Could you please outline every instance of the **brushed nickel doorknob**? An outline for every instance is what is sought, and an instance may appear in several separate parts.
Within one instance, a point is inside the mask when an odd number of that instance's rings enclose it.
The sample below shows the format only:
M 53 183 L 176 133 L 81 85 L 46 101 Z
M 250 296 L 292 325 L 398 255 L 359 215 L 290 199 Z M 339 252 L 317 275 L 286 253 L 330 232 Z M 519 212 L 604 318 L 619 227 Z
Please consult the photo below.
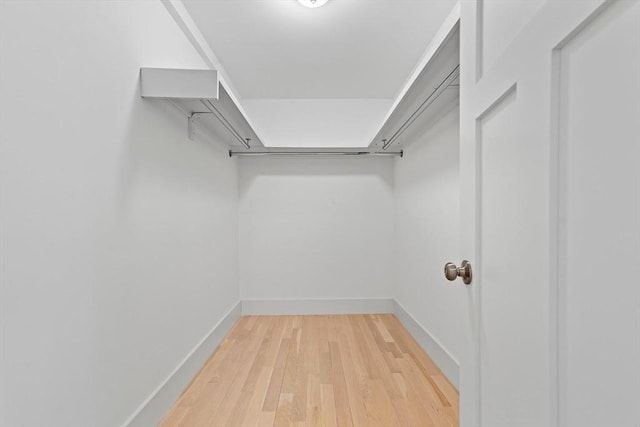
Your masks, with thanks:
M 457 267 L 454 263 L 449 262 L 445 264 L 444 271 L 445 278 L 450 281 L 451 281 L 455 280 L 458 276 Z
M 468 260 L 463 260 L 461 265 L 462 266 L 458 267 L 454 264 L 450 262 L 445 265 L 444 270 L 444 274 L 447 280 L 454 281 L 457 277 L 461 277 L 466 285 L 469 285 L 472 281 L 472 271 L 471 264 Z

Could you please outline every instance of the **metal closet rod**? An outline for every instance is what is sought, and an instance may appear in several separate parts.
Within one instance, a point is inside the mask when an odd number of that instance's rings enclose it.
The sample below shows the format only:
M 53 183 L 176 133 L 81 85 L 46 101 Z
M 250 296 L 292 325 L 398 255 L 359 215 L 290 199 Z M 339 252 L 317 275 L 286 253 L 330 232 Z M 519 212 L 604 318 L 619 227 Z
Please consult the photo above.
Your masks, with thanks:
M 359 156 L 369 155 L 376 156 L 396 156 L 403 157 L 403 151 L 391 152 L 360 151 L 283 151 L 271 151 L 273 152 L 265 151 L 261 152 L 257 151 L 247 152 L 238 152 L 229 150 L 229 157 L 238 156 L 249 156 L 282 155 L 336 155 Z
M 411 126 L 420 115 L 444 92 L 459 75 L 459 65 L 457 65 L 447 76 L 434 90 L 420 105 L 411 115 L 390 138 L 385 141 L 382 147 L 383 150 L 387 150 L 392 143 L 399 137 L 402 135 L 407 128 Z
M 250 146 L 247 140 L 244 139 L 212 103 L 208 100 L 201 100 L 201 102 L 223 125 L 240 143 L 245 149 L 249 150 Z

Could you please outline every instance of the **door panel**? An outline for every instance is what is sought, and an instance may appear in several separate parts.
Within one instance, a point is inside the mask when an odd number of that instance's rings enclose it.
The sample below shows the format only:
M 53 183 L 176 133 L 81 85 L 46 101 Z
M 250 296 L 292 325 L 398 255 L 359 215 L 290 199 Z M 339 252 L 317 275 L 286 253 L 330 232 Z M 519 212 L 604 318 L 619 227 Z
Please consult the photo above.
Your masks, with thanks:
M 560 425 L 574 427 L 640 427 L 640 290 L 637 276 L 628 274 L 627 266 L 640 265 L 640 176 L 638 164 L 640 151 L 640 2 L 619 2 L 612 5 L 586 26 L 562 48 L 557 56 L 560 82 L 559 134 L 560 158 L 560 290 Z
M 521 258 L 526 256 L 526 246 L 520 243 L 527 234 L 523 227 L 521 210 L 528 208 L 526 194 L 520 186 L 519 174 L 521 165 L 526 162 L 526 151 L 519 147 L 522 139 L 518 137 L 517 91 L 515 87 L 478 121 L 479 177 L 482 188 L 480 195 L 480 257 L 475 261 L 478 267 L 480 288 L 480 395 L 484 397 L 482 401 L 481 419 L 482 425 L 491 426 L 509 425 L 510 420 L 529 420 L 521 427 L 541 425 L 535 416 L 526 417 L 529 413 L 527 402 L 534 388 L 519 385 L 533 383 L 536 378 L 529 378 L 536 370 L 522 370 L 522 360 L 527 360 L 527 346 L 512 345 L 525 337 L 535 333 L 535 323 L 532 331 L 530 313 L 526 308 L 529 293 L 527 279 L 515 273 L 511 277 L 500 274 L 504 264 L 517 266 Z
M 539 386 L 538 369 L 523 369 L 523 364 L 544 359 L 544 341 L 535 345 L 519 345 L 524 339 L 533 344 L 539 339 L 540 312 L 529 303 L 537 298 L 538 289 L 535 275 L 521 274 L 520 267 L 529 256 L 534 229 L 527 221 L 528 215 L 534 208 L 530 196 L 531 184 L 527 168 L 530 148 L 520 134 L 517 88 L 514 86 L 478 120 L 479 180 L 481 185 L 480 198 L 480 256 L 476 261 L 478 273 L 480 313 L 479 328 L 481 425 L 486 426 L 510 426 L 517 420 L 519 427 L 543 425 L 546 421 L 540 411 L 532 413 L 531 408 L 545 407 L 543 387 Z M 506 267 L 510 274 L 502 274 Z

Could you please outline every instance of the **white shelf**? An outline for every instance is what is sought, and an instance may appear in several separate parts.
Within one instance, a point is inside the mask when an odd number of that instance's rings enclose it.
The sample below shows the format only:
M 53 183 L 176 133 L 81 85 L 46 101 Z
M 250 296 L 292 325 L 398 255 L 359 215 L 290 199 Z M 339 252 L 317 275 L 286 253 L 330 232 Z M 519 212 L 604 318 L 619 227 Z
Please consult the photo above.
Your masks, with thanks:
M 443 37 L 441 42 L 428 57 L 424 59 L 420 67 L 406 84 L 376 135 L 368 146 L 372 148 L 382 149 L 388 143 L 387 150 L 397 150 L 407 146 L 425 132 L 441 117 L 459 104 L 459 64 L 460 48 L 459 20 L 455 20 Z
M 149 99 L 161 99 L 168 100 L 187 116 L 187 124 L 186 129 L 191 140 L 197 137 L 209 138 L 224 143 L 229 150 L 240 150 L 263 149 L 264 147 L 260 139 L 251 126 L 242 111 L 218 79 L 218 72 L 213 70 L 172 69 L 160 68 L 141 68 L 140 72 L 141 86 L 141 97 Z

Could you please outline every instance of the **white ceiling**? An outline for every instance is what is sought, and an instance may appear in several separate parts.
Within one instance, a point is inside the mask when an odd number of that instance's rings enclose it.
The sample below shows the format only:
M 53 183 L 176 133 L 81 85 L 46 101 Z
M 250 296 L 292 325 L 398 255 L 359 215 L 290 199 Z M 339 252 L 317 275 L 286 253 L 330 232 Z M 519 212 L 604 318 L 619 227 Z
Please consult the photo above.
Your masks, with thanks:
M 384 118 L 392 104 L 392 100 L 366 99 L 252 99 L 243 101 L 243 106 L 253 122 L 263 143 L 269 147 L 367 147 L 377 131 L 376 127 Z
M 299 146 L 366 146 L 369 139 L 373 138 L 386 114 L 381 100 L 386 99 L 390 105 L 408 78 L 433 37 L 455 4 L 455 0 L 329 0 L 327 4 L 317 9 L 306 8 L 294 0 L 182 0 L 185 6 L 228 75 L 242 100 L 263 100 L 259 102 L 242 102 L 248 107 L 247 111 L 260 137 L 265 129 L 270 136 L 263 141 L 267 146 L 291 145 L 294 140 L 300 141 Z M 347 121 L 353 129 L 344 128 L 346 122 L 332 129 L 342 129 L 346 135 L 358 135 L 358 139 L 340 138 L 338 144 L 335 135 L 318 135 L 323 129 L 304 119 L 308 114 L 297 117 L 295 126 L 285 123 L 292 116 L 285 114 L 270 114 L 269 101 L 282 112 L 283 99 L 307 100 L 302 104 L 308 109 L 313 109 L 313 100 L 318 100 L 318 111 L 327 111 L 327 103 L 319 100 L 335 100 L 336 105 L 345 106 L 345 99 L 359 99 L 354 105 L 361 106 L 356 120 Z M 313 144 L 304 139 L 304 135 L 314 135 Z M 371 106 L 365 106 L 366 100 L 371 100 Z M 328 121 L 333 114 L 325 114 Z

